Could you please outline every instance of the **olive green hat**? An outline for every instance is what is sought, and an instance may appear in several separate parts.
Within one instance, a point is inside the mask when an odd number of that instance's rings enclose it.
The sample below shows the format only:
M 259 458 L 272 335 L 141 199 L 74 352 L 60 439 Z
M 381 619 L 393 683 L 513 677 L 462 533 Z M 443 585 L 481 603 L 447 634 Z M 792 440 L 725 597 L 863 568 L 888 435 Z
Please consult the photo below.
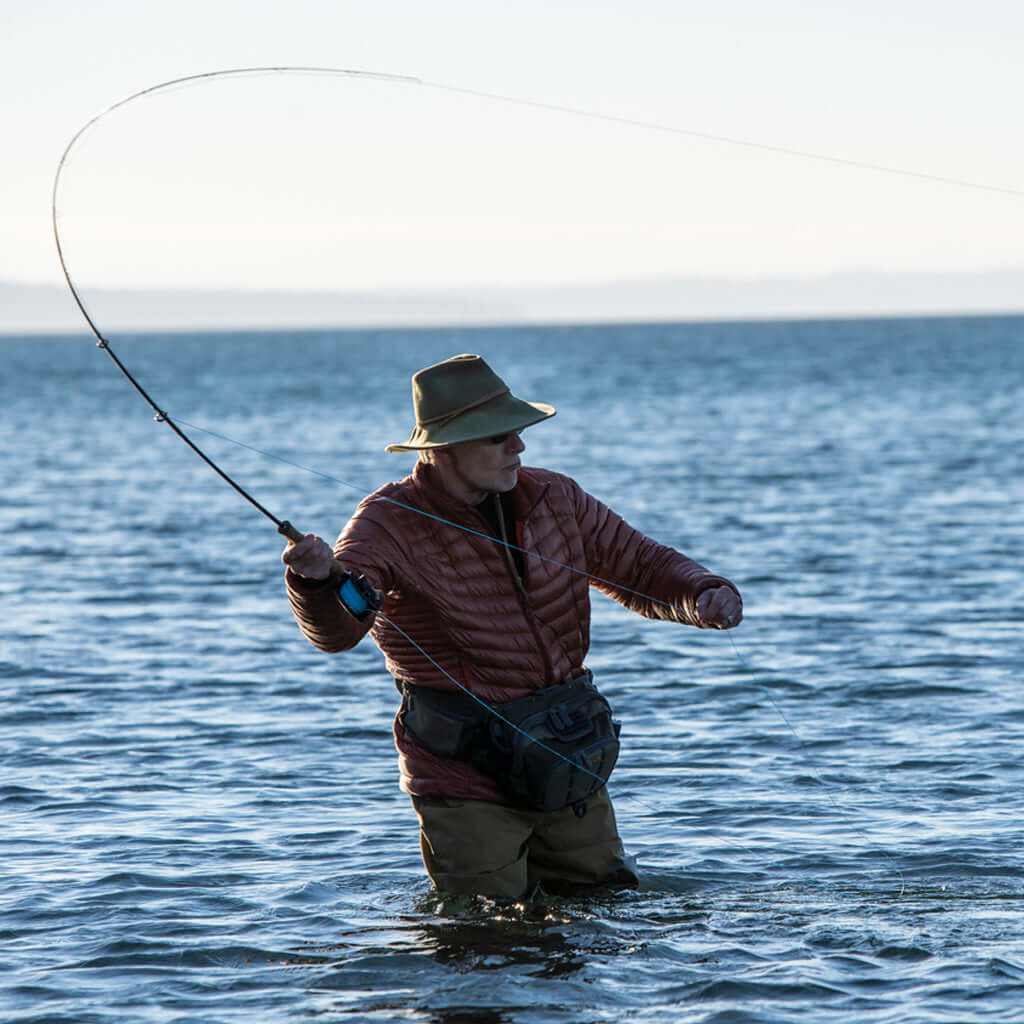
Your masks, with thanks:
M 386 452 L 413 451 L 433 449 L 519 430 L 555 415 L 552 405 L 523 401 L 513 396 L 508 387 L 479 355 L 461 354 L 419 371 L 411 378 L 416 425 L 408 441 L 387 445 Z

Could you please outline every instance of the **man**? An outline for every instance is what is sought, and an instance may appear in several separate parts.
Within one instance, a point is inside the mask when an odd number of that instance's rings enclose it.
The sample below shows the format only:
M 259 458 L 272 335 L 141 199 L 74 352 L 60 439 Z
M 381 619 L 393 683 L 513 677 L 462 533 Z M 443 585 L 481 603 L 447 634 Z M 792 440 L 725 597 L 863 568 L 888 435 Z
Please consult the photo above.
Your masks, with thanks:
M 521 465 L 522 430 L 556 414 L 553 406 L 519 400 L 479 356 L 463 354 L 418 372 L 412 379 L 416 425 L 409 439 L 387 451 L 417 451 L 420 457 L 411 476 L 384 486 L 361 503 L 333 549 L 311 533 L 283 552 L 289 600 L 300 627 L 313 644 L 328 653 L 349 649 L 370 631 L 404 697 L 394 728 L 403 785 L 420 819 L 422 856 L 428 873 L 441 891 L 519 898 L 539 885 L 556 893 L 602 886 L 634 887 L 638 880 L 622 847 L 604 783 L 618 753 L 617 730 L 583 663 L 589 647 L 590 585 L 644 616 L 706 628 L 731 628 L 742 619 L 742 601 L 733 584 L 672 549 L 648 539 L 562 474 Z M 339 590 L 337 559 L 351 575 Z

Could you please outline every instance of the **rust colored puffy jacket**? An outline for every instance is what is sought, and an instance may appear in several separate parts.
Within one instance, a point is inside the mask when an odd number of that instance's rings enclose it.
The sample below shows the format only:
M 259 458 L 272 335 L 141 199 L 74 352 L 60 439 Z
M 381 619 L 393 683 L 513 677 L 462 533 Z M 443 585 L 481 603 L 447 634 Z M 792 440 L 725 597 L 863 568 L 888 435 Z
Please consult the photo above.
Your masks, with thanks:
M 485 701 L 503 703 L 580 673 L 589 645 L 591 585 L 643 616 L 698 626 L 695 599 L 706 589 L 733 585 L 684 555 L 641 534 L 565 475 L 523 466 L 513 496 L 517 537 L 511 541 L 524 550 L 524 592 L 520 592 L 505 555 L 481 513 L 433 486 L 430 466 L 418 462 L 411 476 L 381 488 L 362 502 L 335 545 L 336 557 L 386 595 L 382 612 L 424 649 L 444 673 L 382 617 L 375 617 L 371 631 L 393 678 L 443 690 L 458 690 L 444 671 Z M 416 744 L 396 720 L 395 733 L 404 790 L 414 795 L 503 801 L 494 784 L 466 762 L 438 758 Z M 352 616 L 337 598 L 333 585 L 305 579 L 288 570 L 286 578 L 290 603 L 302 631 L 317 648 L 331 653 L 352 648 L 371 627 Z

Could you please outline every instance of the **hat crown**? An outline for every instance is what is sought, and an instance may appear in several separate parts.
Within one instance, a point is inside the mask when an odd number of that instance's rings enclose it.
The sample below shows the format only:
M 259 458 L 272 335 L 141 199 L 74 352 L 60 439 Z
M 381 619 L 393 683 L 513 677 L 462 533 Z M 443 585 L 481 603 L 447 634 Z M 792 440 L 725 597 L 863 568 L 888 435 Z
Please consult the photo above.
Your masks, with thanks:
M 461 354 L 417 372 L 412 379 L 413 402 L 417 425 L 422 427 L 450 420 L 508 392 L 509 388 L 479 355 Z
M 461 354 L 419 371 L 412 378 L 412 391 L 416 424 L 408 441 L 387 445 L 386 451 L 422 451 L 519 431 L 554 415 L 556 409 L 545 403 L 524 401 L 512 395 L 509 388 L 479 355 Z

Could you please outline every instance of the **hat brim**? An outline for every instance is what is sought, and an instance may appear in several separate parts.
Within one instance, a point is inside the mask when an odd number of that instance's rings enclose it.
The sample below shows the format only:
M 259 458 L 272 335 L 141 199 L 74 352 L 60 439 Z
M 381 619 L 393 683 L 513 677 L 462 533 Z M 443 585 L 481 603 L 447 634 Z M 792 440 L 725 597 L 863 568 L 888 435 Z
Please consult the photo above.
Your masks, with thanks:
M 407 442 L 386 445 L 385 452 L 420 451 L 447 447 L 455 444 L 481 439 L 508 432 L 518 431 L 554 416 L 556 412 L 554 407 L 545 403 L 526 402 L 507 393 L 489 402 L 457 417 L 450 422 L 439 426 L 416 426 Z

